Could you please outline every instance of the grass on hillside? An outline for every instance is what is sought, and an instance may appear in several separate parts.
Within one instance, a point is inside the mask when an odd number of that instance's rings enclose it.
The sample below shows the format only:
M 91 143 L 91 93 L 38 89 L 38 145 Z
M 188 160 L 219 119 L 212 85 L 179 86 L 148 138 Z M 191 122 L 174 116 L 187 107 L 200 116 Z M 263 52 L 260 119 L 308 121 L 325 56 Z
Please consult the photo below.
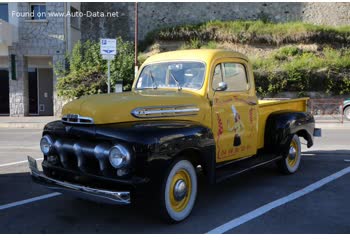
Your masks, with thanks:
M 213 41 L 240 43 L 261 44 L 263 43 L 277 45 L 291 43 L 318 43 L 341 44 L 350 43 L 350 26 L 332 27 L 328 26 L 316 25 L 299 22 L 277 23 L 265 22 L 260 20 L 258 21 L 212 21 L 195 25 L 186 25 L 166 28 L 154 31 L 148 34 L 146 38 L 146 43 L 149 44 L 157 40 L 174 41 L 189 41 L 195 39 L 208 42 Z
M 322 91 L 331 94 L 341 95 L 350 94 L 350 48 L 335 49 L 328 47 L 316 52 L 303 50 L 295 46 L 285 46 L 277 50 L 266 58 L 252 59 L 259 94 L 265 96 L 284 91 L 298 91 L 302 97 L 308 91 Z
M 224 43 L 234 43 L 253 45 L 265 44 L 275 46 L 276 50 L 264 57 L 257 58 L 247 55 L 252 60 L 256 80 L 257 90 L 260 96 L 270 96 L 285 91 L 297 91 L 301 97 L 310 91 L 319 91 L 337 95 L 350 94 L 350 48 L 345 47 L 350 43 L 350 26 L 335 27 L 316 25 L 298 22 L 278 23 L 265 22 L 260 21 L 215 21 L 194 25 L 187 25 L 167 28 L 151 32 L 148 36 L 145 43 L 149 45 L 157 40 L 186 42 L 179 49 L 190 49 L 207 48 L 211 49 L 222 48 Z M 309 44 L 317 44 L 318 49 L 308 50 L 298 47 L 300 43 Z M 144 61 L 147 55 L 141 55 Z

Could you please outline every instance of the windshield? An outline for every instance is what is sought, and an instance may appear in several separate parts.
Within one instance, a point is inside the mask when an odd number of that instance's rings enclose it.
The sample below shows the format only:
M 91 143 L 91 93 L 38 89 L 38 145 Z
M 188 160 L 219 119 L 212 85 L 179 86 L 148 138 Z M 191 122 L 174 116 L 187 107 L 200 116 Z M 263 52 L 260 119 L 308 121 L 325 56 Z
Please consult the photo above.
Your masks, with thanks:
M 144 67 L 137 81 L 136 87 L 137 89 L 150 88 L 179 88 L 177 89 L 185 88 L 189 88 L 198 90 L 202 87 L 204 79 L 205 67 L 204 63 L 198 62 L 168 62 L 162 63 L 151 64 Z

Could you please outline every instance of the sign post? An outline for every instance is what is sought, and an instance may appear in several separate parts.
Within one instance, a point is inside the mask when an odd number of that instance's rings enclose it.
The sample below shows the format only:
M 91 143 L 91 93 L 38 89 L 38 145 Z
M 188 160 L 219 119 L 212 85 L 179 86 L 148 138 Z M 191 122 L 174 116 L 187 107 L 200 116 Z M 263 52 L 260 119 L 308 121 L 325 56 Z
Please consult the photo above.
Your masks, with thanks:
M 111 89 L 110 84 L 111 86 L 110 77 L 110 61 L 114 59 L 114 58 L 117 53 L 117 43 L 116 39 L 101 39 L 100 42 L 100 53 L 102 56 L 102 58 L 108 61 L 108 75 L 107 73 L 108 79 L 108 93 L 110 93 Z

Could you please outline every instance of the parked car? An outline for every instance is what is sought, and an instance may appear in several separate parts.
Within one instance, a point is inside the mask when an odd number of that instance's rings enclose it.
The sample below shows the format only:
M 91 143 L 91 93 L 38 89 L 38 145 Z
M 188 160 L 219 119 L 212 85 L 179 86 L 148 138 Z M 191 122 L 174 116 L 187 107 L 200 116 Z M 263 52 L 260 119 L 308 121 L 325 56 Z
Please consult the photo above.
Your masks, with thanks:
M 195 204 L 198 188 L 197 174 L 202 171 L 208 183 L 213 184 L 262 165 L 275 162 L 283 173 L 292 174 L 298 170 L 301 160 L 301 138 L 305 139 L 309 148 L 313 145 L 313 135 L 320 135 L 320 129 L 315 129 L 314 117 L 306 111 L 308 98 L 303 98 L 288 100 L 258 100 L 256 94 L 252 66 L 246 56 L 236 52 L 221 50 L 185 50 L 163 53 L 149 57 L 141 67 L 130 92 L 86 96 L 66 104 L 62 112 L 62 120 L 49 123 L 45 126 L 40 144 L 44 157 L 42 165 L 44 171 L 39 173 L 35 159 L 28 157 L 33 180 L 54 190 L 72 194 L 77 194 L 81 197 L 120 204 L 129 204 L 136 199 L 146 195 L 151 195 L 164 219 L 174 222 L 179 222 L 189 216 Z
M 343 103 L 343 110 L 344 116 L 346 120 L 350 121 L 350 98 L 348 99 L 346 99 Z

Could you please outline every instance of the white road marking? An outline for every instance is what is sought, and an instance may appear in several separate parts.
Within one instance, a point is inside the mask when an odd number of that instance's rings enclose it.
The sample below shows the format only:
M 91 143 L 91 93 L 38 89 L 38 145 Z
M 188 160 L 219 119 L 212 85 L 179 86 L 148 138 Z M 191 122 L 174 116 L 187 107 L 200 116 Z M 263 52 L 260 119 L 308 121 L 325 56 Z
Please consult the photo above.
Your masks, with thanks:
M 28 199 L 15 202 L 3 205 L 0 206 L 0 211 L 6 209 L 18 206 L 27 204 L 33 202 L 42 200 L 54 197 L 61 195 L 61 193 L 55 192 L 53 193 L 52 193 L 36 197 Z
M 28 163 L 28 160 L 22 160 L 24 161 L 13 162 L 11 163 L 1 164 L 0 167 L 3 167 L 15 165 L 26 163 Z M 38 161 L 43 160 L 43 158 L 37 158 L 39 159 L 35 159 Z
M 349 173 L 350 173 L 350 167 L 346 168 L 314 183 L 306 187 L 288 195 L 265 205 L 239 217 L 232 220 L 208 232 L 208 234 L 221 234 L 233 229 L 243 224 L 264 214 L 272 210 L 273 209 L 278 207 L 312 192 L 320 188 L 326 184 L 335 180 Z
M 348 159 L 344 159 L 345 162 L 350 162 L 350 160 Z

